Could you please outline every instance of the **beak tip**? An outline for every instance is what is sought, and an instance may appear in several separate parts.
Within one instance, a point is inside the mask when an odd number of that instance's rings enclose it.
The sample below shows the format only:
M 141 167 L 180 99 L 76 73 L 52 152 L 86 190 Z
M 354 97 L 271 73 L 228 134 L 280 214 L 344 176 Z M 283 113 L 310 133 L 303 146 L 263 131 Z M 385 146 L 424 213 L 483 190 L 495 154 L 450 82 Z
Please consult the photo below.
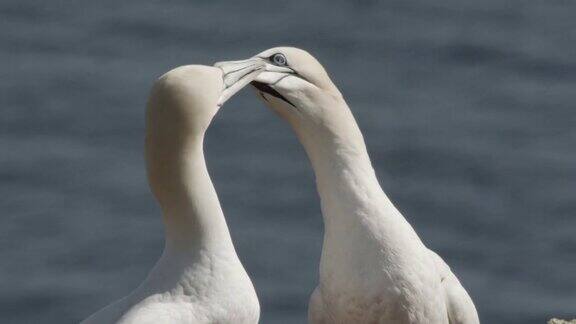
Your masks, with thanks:
M 214 68 L 219 68 L 222 72 L 222 76 L 224 88 L 222 94 L 217 103 L 218 107 L 220 107 L 231 97 L 242 88 L 248 84 L 258 76 L 262 72 L 266 69 L 266 62 L 259 58 L 251 58 L 251 59 L 239 61 L 221 61 L 213 64 Z

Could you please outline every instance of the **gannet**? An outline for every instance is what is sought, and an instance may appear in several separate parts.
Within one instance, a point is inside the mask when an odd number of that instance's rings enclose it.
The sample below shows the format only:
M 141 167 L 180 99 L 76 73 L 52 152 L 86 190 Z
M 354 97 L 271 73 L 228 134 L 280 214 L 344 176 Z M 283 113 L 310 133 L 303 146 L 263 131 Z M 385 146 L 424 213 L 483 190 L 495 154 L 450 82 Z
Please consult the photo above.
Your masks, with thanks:
M 222 104 L 237 91 L 252 80 L 264 66 L 257 59 L 232 63 L 233 69 L 224 73 L 218 68 L 194 65 L 180 67 L 168 72 L 158 79 L 151 92 L 147 108 L 146 137 L 146 155 L 148 179 L 153 193 L 161 207 L 165 228 L 165 246 L 161 257 L 142 284 L 132 293 L 99 311 L 82 322 L 84 324 L 154 324 L 239 323 L 254 324 L 258 322 L 260 311 L 258 299 L 251 281 L 236 254 L 218 198 L 206 168 L 203 150 L 203 143 L 205 132 Z
M 468 324 L 479 323 L 477 312 L 471 298 L 442 258 L 425 246 L 409 223 L 395 207 L 381 188 L 370 161 L 362 134 L 342 95 L 319 62 L 303 49 L 279 47 L 267 50 L 253 57 L 265 63 L 265 70 L 256 77 L 252 84 L 266 104 L 290 124 L 304 147 L 314 170 L 325 228 L 319 271 L 319 283 L 310 297 L 308 315 L 310 323 L 371 323 Z M 225 66 L 225 61 L 215 66 Z

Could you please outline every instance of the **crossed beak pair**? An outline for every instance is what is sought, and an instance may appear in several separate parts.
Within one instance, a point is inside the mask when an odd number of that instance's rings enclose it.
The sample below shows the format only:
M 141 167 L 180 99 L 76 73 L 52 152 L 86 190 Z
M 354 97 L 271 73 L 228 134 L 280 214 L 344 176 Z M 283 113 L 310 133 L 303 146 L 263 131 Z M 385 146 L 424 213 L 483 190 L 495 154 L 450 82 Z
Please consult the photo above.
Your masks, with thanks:
M 245 60 L 237 61 L 217 62 L 214 66 L 221 69 L 223 73 L 224 88 L 218 102 L 218 106 L 222 106 L 225 102 L 241 89 L 255 79 L 259 74 L 265 70 L 266 64 L 262 59 L 256 57 Z

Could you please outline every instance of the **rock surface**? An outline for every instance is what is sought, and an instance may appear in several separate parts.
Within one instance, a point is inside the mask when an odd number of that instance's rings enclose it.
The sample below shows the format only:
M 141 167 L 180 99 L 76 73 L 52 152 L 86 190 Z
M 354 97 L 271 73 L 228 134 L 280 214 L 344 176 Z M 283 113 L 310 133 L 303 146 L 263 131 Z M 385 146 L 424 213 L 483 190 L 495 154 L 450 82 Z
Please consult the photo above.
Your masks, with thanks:
M 549 320 L 547 324 L 576 324 L 576 319 L 570 320 L 565 320 L 554 318 L 553 318 Z

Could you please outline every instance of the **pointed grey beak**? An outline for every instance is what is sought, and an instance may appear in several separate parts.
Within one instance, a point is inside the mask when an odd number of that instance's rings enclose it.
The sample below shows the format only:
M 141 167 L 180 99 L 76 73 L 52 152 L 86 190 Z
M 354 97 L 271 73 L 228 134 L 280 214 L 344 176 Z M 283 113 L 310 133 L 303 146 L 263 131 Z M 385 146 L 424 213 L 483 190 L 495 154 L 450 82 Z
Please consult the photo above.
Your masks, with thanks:
M 218 101 L 218 105 L 221 106 L 230 98 L 241 89 L 255 79 L 259 73 L 263 71 L 265 66 L 265 62 L 258 58 L 251 58 L 251 59 L 239 61 L 231 61 L 214 63 L 214 66 L 221 69 L 223 73 L 224 89 Z

